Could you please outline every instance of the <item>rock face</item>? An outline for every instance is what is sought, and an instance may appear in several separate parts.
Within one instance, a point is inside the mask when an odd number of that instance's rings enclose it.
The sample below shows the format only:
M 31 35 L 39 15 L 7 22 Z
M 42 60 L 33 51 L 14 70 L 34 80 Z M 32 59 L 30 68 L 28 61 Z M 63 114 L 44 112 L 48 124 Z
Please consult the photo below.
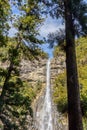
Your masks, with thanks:
M 51 80 L 50 78 L 51 82 L 51 88 L 53 94 L 53 84 L 55 80 L 55 77 L 59 74 L 63 73 L 66 67 L 65 61 L 65 57 L 62 55 L 58 56 L 60 57 L 54 58 L 51 60 Z M 68 124 L 66 119 L 65 121 L 65 118 L 61 115 L 62 114 L 58 112 L 57 109 L 57 108 L 53 101 L 52 102 L 53 113 L 54 121 L 55 128 L 52 130 L 68 130 Z
M 42 86 L 42 90 L 41 91 L 43 91 L 43 90 L 46 85 L 46 67 L 47 59 L 41 59 L 41 58 L 38 60 L 31 61 L 22 59 L 22 61 L 21 61 L 19 69 L 20 69 L 20 78 L 24 81 L 28 81 L 32 86 L 33 87 L 39 82 L 41 82 Z M 26 125 L 25 123 L 26 130 L 36 130 L 33 125 L 33 121 L 32 117 L 28 114 L 26 117 Z M 0 61 L 0 67 L 4 67 L 2 68 L 5 69 L 9 67 L 9 63 L 7 60 L 5 63 L 1 63 Z M 41 94 L 41 93 L 40 91 L 40 95 L 39 96 L 39 92 L 35 100 L 32 104 L 32 109 L 33 107 L 33 103 L 34 105 L 37 99 Z M 22 127 L 20 126 L 19 130 L 22 130 Z M 2 124 L 1 122 L 0 124 Z
M 30 61 L 26 60 L 22 60 L 20 66 L 20 74 L 22 79 L 25 80 L 29 81 L 30 83 L 34 85 L 35 84 L 37 83 L 35 82 L 41 81 L 44 86 L 46 86 L 46 69 L 47 59 L 41 59 L 41 58 L 38 60 Z M 63 72 L 65 68 L 65 57 L 63 56 L 59 56 L 61 57 L 51 59 L 51 85 L 55 79 L 55 76 Z
M 51 80 L 50 78 L 51 82 L 51 92 L 53 92 L 53 83 L 55 79 L 56 76 L 64 71 L 65 67 L 65 60 L 63 56 L 61 58 L 60 56 L 57 60 L 56 58 L 51 59 L 51 71 L 50 69 L 51 73 L 50 71 L 51 76 Z M 53 130 L 64 130 L 62 129 L 66 130 L 68 129 L 66 123 L 65 123 L 63 118 L 59 112 L 58 114 L 56 107 L 52 101 L 52 111 L 53 115 L 52 113 L 53 119 L 53 125 L 54 123 L 53 127 L 54 126 Z M 38 126 L 38 122 L 36 120 L 36 113 L 38 113 L 42 108 L 44 101 L 43 103 L 45 95 L 45 90 L 46 89 L 44 88 L 41 93 L 36 100 L 36 102 L 35 102 L 33 107 L 34 115 L 34 126 Z M 45 78 L 45 80 L 42 81 L 45 81 L 45 84 L 46 82 L 46 71 L 46 67 L 45 68 L 46 64 L 47 60 L 46 60 L 42 62 L 46 62 L 42 64 L 45 65 L 44 68 L 45 66 L 44 72 L 45 70 L 43 78 L 41 79 Z M 43 71 L 42 73 L 39 73 L 39 74 L 43 75 Z M 40 68 L 41 71 L 44 70 Z M 37 74 L 37 78 L 38 77 L 38 73 L 35 74 Z M 45 87 L 46 87 L 46 83 L 45 85 Z M 41 67 L 43 68 L 43 66 Z
M 40 107 L 41 103 L 42 101 L 43 103 L 44 93 L 45 95 L 46 79 L 46 69 L 47 59 L 41 59 L 41 58 L 38 60 L 30 61 L 22 59 L 21 63 L 20 64 L 20 78 L 21 76 L 22 80 L 27 81 L 32 84 L 33 88 L 34 86 L 37 82 L 41 82 L 43 86 L 42 85 L 42 89 L 41 91 L 36 98 L 32 104 L 32 107 L 34 112 L 34 116 L 35 118 L 35 113 L 37 110 L 37 103 L 40 109 L 41 105 Z M 51 76 L 51 80 L 50 78 L 52 91 L 53 93 L 53 83 L 55 79 L 56 75 L 57 75 L 63 72 L 65 68 L 65 60 L 64 56 L 59 56 L 61 57 L 51 59 L 51 71 L 50 69 L 51 73 L 50 71 Z M 60 114 L 57 112 L 56 107 L 54 104 L 55 103 L 52 103 L 53 107 L 53 113 L 55 128 L 52 130 L 64 130 L 62 129 L 66 130 L 65 127 L 60 124 L 59 125 L 57 121 L 59 117 L 60 120 Z M 32 126 L 29 126 L 28 130 L 36 130 L 35 126 L 34 125 L 30 125 Z M 8 63 L 4 64 L 3 63 L 3 68 L 7 68 L 9 63 L 7 64 Z M 29 121 L 28 124 L 32 124 L 32 118 L 31 121 L 27 120 Z M 35 123 L 33 118 L 33 124 Z M 2 66 L 1 62 L 0 65 L 1 66 Z
M 54 81 L 56 76 L 64 71 L 65 67 L 65 57 L 63 56 L 61 56 L 57 58 L 53 58 L 51 61 L 51 83 L 52 85 Z
M 47 59 L 38 59 L 40 60 L 35 60 L 31 62 L 32 61 L 23 60 L 21 61 L 20 68 L 20 74 L 22 79 L 28 81 L 33 85 L 35 85 L 39 80 L 45 87 L 46 79 L 46 72 L 45 74 L 46 70 L 46 65 Z

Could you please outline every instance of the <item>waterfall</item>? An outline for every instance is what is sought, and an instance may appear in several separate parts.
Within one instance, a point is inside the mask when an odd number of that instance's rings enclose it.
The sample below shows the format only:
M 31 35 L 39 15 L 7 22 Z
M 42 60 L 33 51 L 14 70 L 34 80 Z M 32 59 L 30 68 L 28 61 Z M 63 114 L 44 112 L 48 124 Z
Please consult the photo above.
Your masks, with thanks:
M 47 67 L 46 78 L 46 91 L 44 96 L 44 100 L 40 111 L 36 113 L 37 118 L 38 122 L 38 123 L 37 126 L 38 124 L 37 129 L 40 130 L 53 130 L 53 126 L 52 115 L 52 106 L 51 97 L 50 82 L 50 58 L 47 63 Z

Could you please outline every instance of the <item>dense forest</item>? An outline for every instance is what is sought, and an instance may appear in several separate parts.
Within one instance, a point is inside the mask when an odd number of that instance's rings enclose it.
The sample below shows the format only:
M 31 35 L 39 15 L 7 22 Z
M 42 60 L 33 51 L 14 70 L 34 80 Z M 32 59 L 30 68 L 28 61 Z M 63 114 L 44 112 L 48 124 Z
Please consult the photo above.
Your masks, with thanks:
M 33 116 L 33 110 L 31 105 L 34 100 L 40 92 L 42 88 L 42 82 L 37 82 L 36 86 L 32 86 L 27 80 L 23 80 L 20 75 L 20 64 L 23 59 L 28 61 L 32 61 L 37 60 L 38 62 L 40 58 L 44 59 L 44 58 L 48 59 L 48 55 L 40 48 L 47 42 L 49 42 L 49 46 L 54 48 L 54 57 L 57 57 L 61 54 L 65 56 L 66 62 L 66 68 L 64 72 L 56 77 L 54 84 L 54 91 L 53 95 L 54 101 L 58 107 L 58 111 L 62 113 L 68 113 L 68 118 L 69 130 L 83 130 L 83 127 L 87 128 L 86 125 L 87 119 L 87 87 L 86 89 L 87 81 L 87 75 L 86 71 L 87 67 L 87 26 L 87 3 L 83 0 L 66 0 L 62 1 L 58 0 L 26 0 L 0 0 L 0 129 L 7 130 L 17 130 L 27 129 L 28 124 L 29 120 L 32 120 Z M 47 16 L 49 16 L 53 18 L 57 19 L 55 20 L 61 19 L 62 23 L 65 27 L 65 29 L 61 28 L 54 33 L 50 33 L 47 38 L 40 38 L 40 28 L 44 23 Z M 13 37 L 9 35 L 9 31 L 13 28 L 16 31 Z M 27 121 L 27 115 L 29 115 L 29 119 Z

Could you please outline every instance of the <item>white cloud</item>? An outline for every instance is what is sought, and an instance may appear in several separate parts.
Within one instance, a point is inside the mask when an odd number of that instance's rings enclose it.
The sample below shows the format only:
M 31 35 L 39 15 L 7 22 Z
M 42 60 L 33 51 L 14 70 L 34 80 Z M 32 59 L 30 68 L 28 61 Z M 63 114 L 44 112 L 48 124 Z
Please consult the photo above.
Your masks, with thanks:
M 56 20 L 49 17 L 48 17 L 45 22 L 43 26 L 41 27 L 40 32 L 42 37 L 46 37 L 50 32 L 54 32 L 60 28 L 64 28 L 64 25 L 61 24 L 61 20 Z
M 9 36 L 12 37 L 17 33 L 17 31 L 14 27 L 10 27 L 12 28 L 9 30 Z
M 61 24 L 61 20 L 51 19 L 53 18 L 48 17 L 42 26 L 40 30 L 41 37 L 47 37 L 47 36 L 50 32 L 54 32 L 60 28 L 64 28 L 64 25 Z M 44 44 L 44 46 L 43 44 L 41 48 L 50 55 L 48 56 L 51 57 L 52 57 L 52 51 L 54 50 L 49 48 L 49 44 Z M 11 24 L 11 29 L 9 31 L 9 36 L 12 37 L 16 34 L 14 33 L 17 33 L 17 31 Z
M 48 34 L 52 32 L 54 32 L 60 28 L 64 28 L 64 25 L 63 25 L 61 20 L 52 19 L 51 17 L 48 17 L 44 23 L 45 24 L 41 27 L 40 31 L 41 37 L 47 37 Z M 49 57 L 52 57 L 53 53 L 53 49 L 50 49 L 49 47 L 49 43 L 47 44 L 42 45 L 42 49 L 47 53 L 48 53 Z

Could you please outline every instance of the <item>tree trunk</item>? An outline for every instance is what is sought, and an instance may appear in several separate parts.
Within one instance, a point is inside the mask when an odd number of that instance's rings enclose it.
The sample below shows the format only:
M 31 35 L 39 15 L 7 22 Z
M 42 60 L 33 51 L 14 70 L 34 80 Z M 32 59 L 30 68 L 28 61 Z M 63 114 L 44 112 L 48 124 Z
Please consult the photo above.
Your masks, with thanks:
M 78 80 L 77 67 L 76 59 L 75 44 L 75 38 L 74 27 L 71 9 L 70 8 L 71 4 L 71 0 L 65 0 L 65 20 L 66 24 L 65 22 L 66 39 L 66 64 L 67 80 L 67 85 L 68 101 L 68 112 L 69 126 L 69 130 L 83 130 L 82 121 L 82 116 L 80 102 L 80 97 L 79 84 Z

